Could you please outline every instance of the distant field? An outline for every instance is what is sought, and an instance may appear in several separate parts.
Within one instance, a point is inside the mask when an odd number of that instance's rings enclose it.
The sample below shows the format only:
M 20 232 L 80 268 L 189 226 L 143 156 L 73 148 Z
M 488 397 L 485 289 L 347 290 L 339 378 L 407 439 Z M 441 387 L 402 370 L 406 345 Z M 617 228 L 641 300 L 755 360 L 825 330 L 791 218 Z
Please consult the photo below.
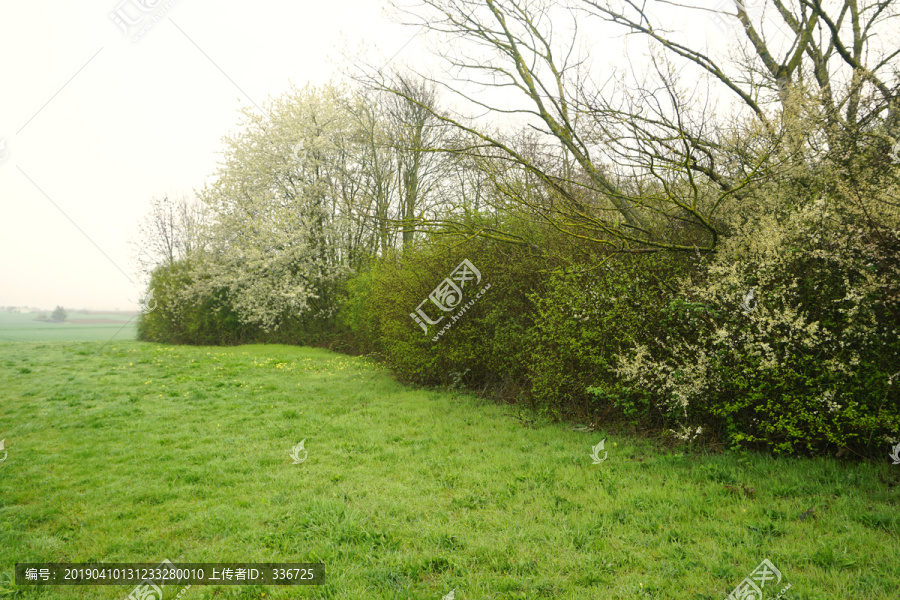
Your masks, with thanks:
M 20 314 L 16 313 L 0 312 L 0 341 L 83 341 L 132 340 L 136 339 L 136 313 L 117 312 L 77 313 L 70 313 L 68 322 L 51 323 L 34 320 L 37 314 L 33 313 Z

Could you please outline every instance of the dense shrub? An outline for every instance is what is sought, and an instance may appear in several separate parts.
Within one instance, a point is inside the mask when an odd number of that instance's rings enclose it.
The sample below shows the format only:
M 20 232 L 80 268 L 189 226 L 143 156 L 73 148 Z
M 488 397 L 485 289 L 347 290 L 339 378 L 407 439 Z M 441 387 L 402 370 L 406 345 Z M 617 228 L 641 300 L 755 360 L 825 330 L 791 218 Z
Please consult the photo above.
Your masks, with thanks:
M 152 272 L 148 290 L 153 292 L 153 310 L 141 315 L 137 323 L 138 339 L 166 343 L 205 345 L 229 345 L 251 343 L 278 343 L 323 346 L 334 345 L 343 334 L 334 317 L 310 310 L 298 315 L 287 311 L 277 316 L 275 328 L 267 331 L 258 324 L 242 319 L 233 305 L 226 289 L 193 285 L 196 272 L 187 261 L 178 261 L 170 266 L 159 266 Z M 331 298 L 344 296 L 347 292 L 337 284 L 327 291 L 330 302 L 337 303 Z M 200 286 L 204 292 L 197 291 Z
M 359 340 L 359 348 L 380 353 L 402 379 L 419 384 L 444 385 L 454 382 L 476 387 L 515 387 L 514 381 L 522 382 L 525 376 L 524 363 L 520 354 L 529 310 L 527 297 L 534 283 L 533 273 L 539 262 L 527 250 L 483 240 L 475 240 L 463 247 L 437 243 L 406 252 L 402 260 L 387 260 L 351 281 L 349 298 L 342 312 L 341 320 Z M 457 312 L 441 313 L 430 303 L 423 309 L 435 320 L 444 315 L 437 325 L 428 325 L 427 332 L 410 316 L 422 302 L 466 258 L 481 272 L 481 283 L 463 288 L 462 305 L 473 302 L 460 316 Z M 440 332 L 449 322 L 453 325 L 443 333 Z M 476 300 L 475 294 L 484 289 L 483 295 Z M 451 315 L 459 317 L 454 323 Z
M 900 221 L 888 203 L 871 201 L 861 208 L 843 198 L 827 198 L 802 206 L 782 220 L 768 210 L 742 225 L 698 275 L 681 281 L 681 298 L 672 301 L 663 320 L 671 323 L 665 334 L 639 345 L 620 359 L 618 374 L 626 381 L 652 392 L 655 403 L 679 423 L 681 438 L 688 439 L 705 430 L 722 436 L 734 445 L 751 444 L 782 452 L 814 452 L 842 446 L 862 454 L 878 453 L 900 439 L 900 253 Z M 746 299 L 752 288 L 755 300 Z
M 659 327 L 661 313 L 672 297 L 677 274 L 689 265 L 683 257 L 668 255 L 614 255 L 596 257 L 593 262 L 554 272 L 545 288 L 530 295 L 536 312 L 528 338 L 528 373 L 535 402 L 558 414 L 576 412 L 585 418 L 610 417 L 610 409 L 617 409 L 613 416 L 625 416 L 635 423 L 640 421 L 647 425 L 658 421 L 657 415 L 652 415 L 647 396 L 640 388 L 624 386 L 615 371 L 617 355 L 647 338 L 648 332 Z
M 651 406 L 646 393 L 638 387 L 623 386 L 615 372 L 617 354 L 645 338 L 673 294 L 676 275 L 689 266 L 684 257 L 662 255 L 614 256 L 574 252 L 561 235 L 531 230 L 532 246 L 518 246 L 473 239 L 464 248 L 437 241 L 382 263 L 351 280 L 349 298 L 342 310 L 341 320 L 351 333 L 360 351 L 379 353 L 403 380 L 426 385 L 464 384 L 472 389 L 487 390 L 495 397 L 523 403 L 555 418 L 617 416 L 660 424 L 663 416 Z M 480 270 L 489 290 L 446 333 L 433 340 L 446 321 L 430 327 L 427 335 L 410 316 L 421 301 L 466 257 Z
M 150 311 L 140 315 L 137 325 L 138 339 L 148 341 L 205 345 L 246 343 L 254 338 L 256 333 L 253 328 L 241 324 L 236 314 L 231 308 L 223 291 L 211 297 L 198 299 L 187 293 L 191 286 L 190 265 L 185 261 L 179 261 L 170 266 L 159 266 L 152 273 L 147 293 L 152 292 L 155 303 L 150 304 Z

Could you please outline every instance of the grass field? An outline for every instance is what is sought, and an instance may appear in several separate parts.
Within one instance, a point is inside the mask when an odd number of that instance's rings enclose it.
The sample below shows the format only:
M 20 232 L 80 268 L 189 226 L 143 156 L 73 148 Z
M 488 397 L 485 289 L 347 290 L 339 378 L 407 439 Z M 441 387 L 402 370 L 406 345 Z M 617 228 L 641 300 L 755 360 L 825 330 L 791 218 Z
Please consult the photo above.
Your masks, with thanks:
M 467 395 L 409 389 L 366 361 L 313 349 L 279 346 L 177 347 L 131 342 L 98 343 L 0 343 L 0 439 L 6 438 L 7 459 L 0 464 L 0 573 L 11 576 L 16 562 L 153 562 L 181 557 L 183 562 L 323 562 L 327 570 L 325 585 L 305 587 L 192 586 L 181 599 L 233 598 L 440 599 L 455 588 L 455 599 L 667 599 L 722 600 L 766 558 L 782 573 L 782 580 L 764 586 L 766 600 L 788 587 L 783 599 L 896 600 L 900 594 L 900 465 L 846 463 L 830 459 L 781 459 L 751 454 L 700 455 L 612 431 L 580 432 L 559 424 L 522 425 L 510 408 L 483 403 Z M 17 587 L 6 583 L 0 590 L 17 598 L 124 598 L 134 586 Z M 592 465 L 590 448 L 605 438 L 606 461 Z M 309 458 L 295 465 L 288 454 L 303 439 Z
M 120 341 L 136 339 L 136 317 L 135 313 L 115 312 L 102 313 L 94 312 L 86 314 L 78 313 L 70 313 L 67 322 L 57 323 L 44 322 L 34 320 L 36 313 L 16 313 L 0 312 L 0 343 L 14 341 L 107 341 L 112 339 Z

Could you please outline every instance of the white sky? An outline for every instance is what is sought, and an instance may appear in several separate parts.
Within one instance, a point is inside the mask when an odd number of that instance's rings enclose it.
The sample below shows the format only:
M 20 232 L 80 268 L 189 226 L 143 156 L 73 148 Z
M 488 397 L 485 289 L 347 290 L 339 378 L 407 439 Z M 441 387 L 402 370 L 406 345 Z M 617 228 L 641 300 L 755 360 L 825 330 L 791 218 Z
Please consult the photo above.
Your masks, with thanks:
M 383 0 L 301 0 L 257 0 L 252 3 L 229 0 L 6 0 L 0 4 L 0 305 L 135 310 L 142 291 L 128 242 L 154 196 L 200 188 L 215 169 L 222 136 L 234 129 L 239 119 L 238 108 L 284 93 L 291 85 L 320 84 L 339 73 L 343 52 L 369 46 L 368 61 L 379 63 L 403 49 L 394 62 L 415 61 L 426 55 L 425 41 L 414 30 L 394 23 L 385 11 Z M 119 7 L 132 18 L 139 3 L 172 7 L 137 43 L 129 40 L 109 15 Z M 623 55 L 609 39 L 601 41 L 598 62 L 615 62 Z M 728 36 L 709 21 L 693 25 L 721 40 Z
M 0 4 L 0 140 L 6 139 L 6 153 L 0 141 L 0 305 L 134 310 L 142 293 L 128 243 L 154 195 L 200 188 L 216 168 L 221 137 L 237 126 L 239 108 L 281 94 L 294 85 L 325 83 L 339 68 L 343 49 L 358 49 L 363 40 L 373 49 L 369 57 L 391 58 L 416 32 L 392 23 L 379 0 L 298 1 L 177 0 L 160 21 L 136 42 L 130 41 L 110 16 L 123 0 L 6 0 Z M 120 5 L 129 18 L 140 14 L 130 0 Z M 414 39 L 395 60 L 415 52 L 419 40 Z M 144 4 L 161 7 L 173 1 L 144 0 Z

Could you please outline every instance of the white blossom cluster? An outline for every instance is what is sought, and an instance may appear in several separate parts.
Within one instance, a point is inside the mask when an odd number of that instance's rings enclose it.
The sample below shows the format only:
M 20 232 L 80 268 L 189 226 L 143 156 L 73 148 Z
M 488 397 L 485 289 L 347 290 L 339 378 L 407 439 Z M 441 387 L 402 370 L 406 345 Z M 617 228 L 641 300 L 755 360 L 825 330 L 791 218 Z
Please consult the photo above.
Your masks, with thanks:
M 266 116 L 247 108 L 244 112 L 245 122 L 240 132 L 225 139 L 227 148 L 214 181 L 200 192 L 199 197 L 210 209 L 212 221 L 208 228 L 206 248 L 193 262 L 193 287 L 183 291 L 184 299 L 209 296 L 223 289 L 242 321 L 270 330 L 277 329 L 285 317 L 309 313 L 319 317 L 329 317 L 337 305 L 327 294 L 348 271 L 354 233 L 353 217 L 358 208 L 347 194 L 348 177 L 347 140 L 353 136 L 352 123 L 347 117 L 348 97 L 339 87 L 327 86 L 323 89 L 307 88 L 279 97 L 266 107 Z
M 882 255 L 887 244 L 875 245 L 860 224 L 875 217 L 886 225 L 878 233 L 892 237 L 893 244 L 900 244 L 900 214 L 881 198 L 855 210 L 844 203 L 838 210 L 823 199 L 788 215 L 777 215 L 775 210 L 760 210 L 755 217 L 735 225 L 735 232 L 724 241 L 711 263 L 702 270 L 699 280 L 683 279 L 680 292 L 689 300 L 710 307 L 717 317 L 708 330 L 694 331 L 692 335 L 666 335 L 652 343 L 636 345 L 627 356 L 619 357 L 618 376 L 652 391 L 670 413 L 683 421 L 676 437 L 688 439 L 691 408 L 700 408 L 709 396 L 722 397 L 735 393 L 716 366 L 722 361 L 753 367 L 755 377 L 777 380 L 785 365 L 794 365 L 798 356 L 817 357 L 823 373 L 836 380 L 850 380 L 860 372 L 862 350 L 883 346 L 886 339 L 896 344 L 897 329 L 876 318 L 876 308 L 900 308 L 900 273 L 891 258 Z M 826 324 L 809 314 L 817 301 L 814 290 L 800 289 L 811 279 L 791 270 L 798 255 L 841 280 L 842 297 L 829 297 L 826 313 L 840 315 Z M 859 417 L 859 403 L 838 401 L 832 389 L 823 389 L 808 398 L 810 413 L 826 419 L 851 419 Z M 740 302 L 750 288 L 756 288 L 757 308 L 751 312 L 739 310 Z M 900 356 L 891 359 L 900 366 Z M 874 269 L 875 263 L 889 268 Z

